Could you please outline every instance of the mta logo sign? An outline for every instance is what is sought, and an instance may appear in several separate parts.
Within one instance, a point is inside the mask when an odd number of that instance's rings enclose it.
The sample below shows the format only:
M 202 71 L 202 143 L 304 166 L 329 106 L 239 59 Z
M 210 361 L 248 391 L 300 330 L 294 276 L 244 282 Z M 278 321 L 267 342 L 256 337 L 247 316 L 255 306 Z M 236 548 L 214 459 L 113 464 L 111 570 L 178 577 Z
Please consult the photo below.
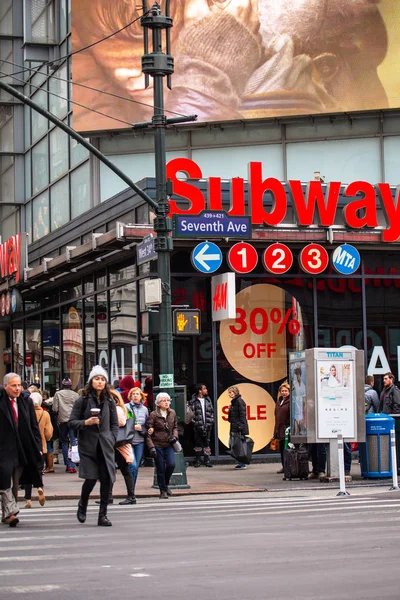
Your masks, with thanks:
M 360 265 L 360 255 L 358 251 L 354 246 L 348 244 L 344 244 L 337 247 L 333 253 L 332 258 L 332 265 L 335 270 L 340 274 L 345 275 L 350 275 L 355 273 L 358 269 Z

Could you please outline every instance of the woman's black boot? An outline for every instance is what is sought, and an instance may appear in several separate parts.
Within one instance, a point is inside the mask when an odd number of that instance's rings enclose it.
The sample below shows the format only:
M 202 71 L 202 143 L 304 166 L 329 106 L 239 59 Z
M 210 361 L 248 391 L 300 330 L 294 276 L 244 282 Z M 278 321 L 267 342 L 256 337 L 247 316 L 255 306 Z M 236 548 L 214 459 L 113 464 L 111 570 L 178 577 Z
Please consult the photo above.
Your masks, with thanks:
M 98 519 L 98 526 L 102 526 L 107 527 L 112 526 L 112 525 L 111 521 L 107 518 L 107 503 L 106 503 L 101 502 L 100 507 Z
M 82 502 L 82 500 L 80 500 L 78 504 L 77 517 L 77 518 L 80 523 L 84 523 L 86 521 L 87 505 L 88 504 L 84 505 Z
M 133 478 L 130 472 L 125 476 L 124 477 L 127 490 L 127 498 L 119 503 L 119 505 L 129 505 L 136 504 L 136 500 L 135 493 Z

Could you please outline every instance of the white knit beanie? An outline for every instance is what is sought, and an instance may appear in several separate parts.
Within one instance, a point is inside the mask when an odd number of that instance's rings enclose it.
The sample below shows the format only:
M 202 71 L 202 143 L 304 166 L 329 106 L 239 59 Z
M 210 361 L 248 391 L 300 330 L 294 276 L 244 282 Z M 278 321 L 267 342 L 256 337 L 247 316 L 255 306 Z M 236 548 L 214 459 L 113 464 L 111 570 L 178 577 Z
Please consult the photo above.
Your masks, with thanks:
M 106 382 L 108 382 L 108 377 L 107 373 L 104 369 L 104 368 L 99 365 L 95 365 L 92 369 L 89 375 L 88 382 L 89 383 L 93 378 L 97 376 L 101 376 L 105 378 Z

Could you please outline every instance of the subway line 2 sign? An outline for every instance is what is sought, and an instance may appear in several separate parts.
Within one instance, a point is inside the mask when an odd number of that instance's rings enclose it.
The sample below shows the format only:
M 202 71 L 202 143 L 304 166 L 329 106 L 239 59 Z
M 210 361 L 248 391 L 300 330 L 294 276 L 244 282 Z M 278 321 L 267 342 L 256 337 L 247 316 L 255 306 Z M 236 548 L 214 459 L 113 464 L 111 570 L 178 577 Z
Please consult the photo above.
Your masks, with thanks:
M 374 186 L 366 181 L 355 181 L 344 187 L 340 181 L 327 184 L 325 192 L 320 181 L 310 181 L 304 194 L 301 181 L 290 179 L 286 185 L 292 202 L 297 224 L 303 227 L 307 227 L 317 223 L 325 227 L 333 226 L 338 209 L 339 197 L 341 193 L 351 200 L 343 207 L 343 218 L 346 225 L 351 229 L 374 228 L 379 227 L 377 209 L 379 204 L 386 222 L 386 227 L 382 235 L 383 242 L 397 242 L 400 238 L 400 192 L 396 192 L 394 199 L 389 183 L 379 183 Z M 167 164 L 167 178 L 171 181 L 173 194 L 189 201 L 191 207 L 186 210 L 181 209 L 175 199 L 170 200 L 170 215 L 197 215 L 206 209 L 210 211 L 223 211 L 222 198 L 221 177 L 210 177 L 208 181 L 208 207 L 202 191 L 192 182 L 178 178 L 179 174 L 185 173 L 188 179 L 200 180 L 204 178 L 201 169 L 193 160 L 186 158 L 175 158 Z M 287 216 L 288 200 L 285 185 L 277 179 L 269 177 L 264 179 L 262 173 L 262 162 L 249 162 L 248 201 L 252 225 L 279 226 Z M 231 205 L 228 215 L 232 217 L 241 217 L 246 216 L 245 183 L 243 178 L 238 177 L 231 180 Z M 265 193 L 270 193 L 273 197 L 272 207 L 268 211 L 263 203 Z

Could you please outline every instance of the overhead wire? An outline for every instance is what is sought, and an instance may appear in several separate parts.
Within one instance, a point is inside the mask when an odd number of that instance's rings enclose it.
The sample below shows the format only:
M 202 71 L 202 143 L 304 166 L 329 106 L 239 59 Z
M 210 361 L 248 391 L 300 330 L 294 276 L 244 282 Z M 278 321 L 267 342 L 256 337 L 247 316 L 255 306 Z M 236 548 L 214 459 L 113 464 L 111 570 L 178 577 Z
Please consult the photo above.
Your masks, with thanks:
M 71 100 L 48 90 L 44 90 L 41 86 L 33 85 L 35 84 L 30 84 L 31 86 L 48 94 L 52 95 L 61 99 L 67 102 L 71 102 L 71 103 L 101 115 L 129 126 L 131 128 L 133 124 L 127 121 L 114 117 L 96 109 L 87 106 L 83 104 L 76 101 Z M 25 83 L 23 79 L 13 76 L 13 78 L 20 82 Z M 0 70 L 0 75 L 5 75 L 3 71 Z
M 49 75 L 43 75 L 48 79 L 54 79 L 65 82 L 94 91 L 120 99 L 144 106 L 154 109 L 160 110 L 160 107 L 157 107 L 154 105 L 133 99 L 133 98 L 109 92 L 84 84 L 68 79 L 59 77 L 53 74 Z M 4 63 L 9 64 L 15 67 L 21 67 L 22 71 L 19 71 L 9 74 L 8 77 L 13 77 L 16 75 L 23 73 L 27 71 L 35 71 L 37 73 L 36 69 L 28 67 L 24 68 L 23 66 L 8 60 L 2 59 L 0 63 Z M 174 115 L 186 117 L 187 115 L 174 111 L 168 109 L 164 109 L 164 111 Z M 26 86 L 31 82 L 25 82 Z

